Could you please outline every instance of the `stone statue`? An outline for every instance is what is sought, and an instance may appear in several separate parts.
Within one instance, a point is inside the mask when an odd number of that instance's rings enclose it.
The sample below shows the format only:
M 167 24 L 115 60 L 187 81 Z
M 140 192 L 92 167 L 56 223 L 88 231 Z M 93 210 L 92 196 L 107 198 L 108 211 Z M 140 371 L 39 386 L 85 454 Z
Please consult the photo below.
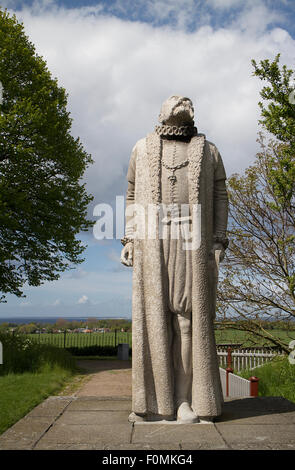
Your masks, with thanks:
M 132 326 L 133 331 L 132 362 L 132 411 L 128 421 L 176 420 L 181 423 L 212 422 L 222 411 L 223 400 L 213 325 L 215 314 L 219 262 L 223 259 L 228 243 L 226 236 L 228 212 L 228 198 L 225 184 L 226 176 L 221 157 L 215 145 L 207 140 L 194 126 L 194 108 L 190 99 L 180 96 L 172 96 L 163 103 L 155 131 L 137 142 L 132 152 L 127 176 L 128 184 L 126 203 L 126 228 L 121 257 L 121 262 L 127 266 L 133 266 Z M 181 207 L 189 208 L 183 217 Z M 157 214 L 148 220 L 150 213 Z

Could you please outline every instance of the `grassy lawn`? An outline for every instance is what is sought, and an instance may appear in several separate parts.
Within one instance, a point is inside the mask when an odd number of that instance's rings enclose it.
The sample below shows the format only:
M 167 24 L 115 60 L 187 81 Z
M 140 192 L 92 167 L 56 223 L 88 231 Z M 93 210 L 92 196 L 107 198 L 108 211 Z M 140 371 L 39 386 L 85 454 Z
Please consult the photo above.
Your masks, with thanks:
M 79 347 L 89 347 L 94 345 L 99 346 L 113 346 L 120 343 L 129 343 L 131 348 L 132 342 L 132 334 L 127 332 L 117 332 L 117 335 L 113 332 L 99 333 L 71 333 L 67 332 L 66 334 L 62 333 L 53 333 L 31 334 L 27 334 L 26 337 L 43 344 L 50 344 L 60 348 Z
M 259 379 L 259 396 L 281 396 L 295 403 L 295 365 L 290 364 L 287 357 L 278 357 L 262 366 L 252 370 L 245 370 L 237 374 L 247 379 L 252 376 L 257 376 Z
M 51 368 L 46 366 L 38 372 L 10 373 L 0 377 L 0 434 L 28 413 L 32 409 L 49 396 L 55 394 L 60 391 L 73 376 L 73 372 L 57 366 Z
M 4 334 L 0 334 L 0 340 L 3 345 L 3 364 L 0 365 L 0 433 L 2 433 L 30 411 L 33 408 L 50 395 L 55 394 L 64 388 L 64 387 L 78 372 L 76 368 L 75 361 L 67 351 L 48 345 L 37 344 L 26 338 Z
M 132 334 L 119 332 L 118 332 L 115 338 L 115 333 L 111 332 L 107 333 L 91 333 L 87 334 L 81 333 L 66 333 L 65 337 L 63 333 L 43 334 L 28 334 L 24 336 L 40 344 L 49 344 L 61 348 L 77 347 L 82 348 L 94 346 L 113 346 L 120 343 L 129 343 L 129 346 L 132 347 Z M 257 345 L 267 345 L 265 341 L 246 332 L 227 328 L 229 329 L 219 329 L 215 330 L 216 343 L 243 343 L 243 347 L 247 347 Z M 269 333 L 274 336 L 281 339 L 288 343 L 295 338 L 295 330 L 289 331 L 277 329 L 269 330 Z M 271 345 L 270 341 L 268 345 Z
M 231 329 L 217 329 L 215 332 L 216 344 L 225 343 L 242 343 L 243 347 L 268 345 L 272 346 L 270 342 L 266 343 L 266 341 L 253 335 L 249 334 L 248 332 Z M 287 343 L 295 339 L 295 331 L 289 331 L 274 329 L 268 332 L 275 337 L 283 340 Z

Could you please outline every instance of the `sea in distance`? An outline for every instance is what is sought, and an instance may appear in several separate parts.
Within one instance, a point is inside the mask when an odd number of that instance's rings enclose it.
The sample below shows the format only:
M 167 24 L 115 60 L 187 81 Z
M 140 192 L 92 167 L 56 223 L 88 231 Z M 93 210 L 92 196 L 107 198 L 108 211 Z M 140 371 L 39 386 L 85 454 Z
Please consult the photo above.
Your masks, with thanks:
M 67 321 L 86 321 L 89 319 L 94 318 L 97 320 L 114 319 L 118 319 L 131 320 L 131 318 L 115 317 L 89 317 L 91 316 L 83 317 L 78 317 L 58 316 L 42 317 L 36 316 L 28 317 L 22 316 L 24 317 L 0 317 L 0 324 L 5 323 L 25 324 L 34 323 L 48 323 L 55 324 L 58 319 L 62 318 Z

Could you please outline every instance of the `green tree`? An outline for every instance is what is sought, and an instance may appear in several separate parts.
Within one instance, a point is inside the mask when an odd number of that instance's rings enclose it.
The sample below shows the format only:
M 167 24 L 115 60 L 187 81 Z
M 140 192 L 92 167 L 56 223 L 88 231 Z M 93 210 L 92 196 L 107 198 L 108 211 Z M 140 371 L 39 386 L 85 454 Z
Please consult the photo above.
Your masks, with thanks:
M 259 65 L 252 59 L 252 64 L 254 68 L 254 75 L 267 82 L 260 92 L 261 96 L 267 103 L 261 101 L 258 103 L 261 110 L 261 117 L 260 124 L 281 144 L 277 147 L 280 154 L 277 166 L 270 172 L 269 181 L 272 185 L 279 204 L 283 205 L 287 209 L 294 210 L 295 208 L 292 202 L 295 189 L 295 108 L 294 101 L 290 99 L 295 87 L 291 80 L 295 78 L 293 70 L 284 65 L 280 69 L 279 62 L 280 54 L 278 54 L 273 62 L 266 60 L 261 61 Z
M 17 328 L 18 333 L 28 334 L 35 333 L 35 332 L 37 329 L 37 328 L 36 324 L 32 323 L 28 324 L 22 325 Z
M 280 70 L 278 57 L 271 63 L 267 60 L 261 61 L 259 66 L 253 60 L 254 72 L 261 80 L 267 80 L 268 84 L 261 89 L 261 96 L 269 103 L 260 102 L 262 128 L 272 134 L 274 138 L 266 140 L 261 132 L 258 139 L 261 148 L 253 165 L 249 167 L 243 175 L 232 175 L 228 182 L 230 205 L 229 230 L 230 244 L 221 273 L 218 294 L 219 319 L 223 318 L 222 326 L 246 331 L 252 337 L 273 345 L 279 346 L 287 352 L 289 341 L 295 337 L 291 332 L 295 317 L 295 154 L 295 130 L 294 126 L 295 108 L 288 100 L 292 89 L 291 80 L 295 73 L 284 66 Z M 274 331 L 267 327 L 266 320 L 288 323 L 290 328 L 283 337 L 279 338 Z
M 87 207 L 92 198 L 86 193 L 85 186 L 80 180 L 87 166 L 92 162 L 91 157 L 84 150 L 78 138 L 73 138 L 70 133 L 72 120 L 67 109 L 67 96 L 65 90 L 58 86 L 57 80 L 52 78 L 42 57 L 37 55 L 34 46 L 25 35 L 23 25 L 5 11 L 0 11 L 0 80 L 3 86 L 3 102 L 0 106 L 0 290 L 3 294 L 1 300 L 7 292 L 23 297 L 22 288 L 25 282 L 35 287 L 47 280 L 59 279 L 60 273 L 83 261 L 81 257 L 84 247 L 75 236 L 81 231 L 86 231 L 92 224 L 87 218 Z

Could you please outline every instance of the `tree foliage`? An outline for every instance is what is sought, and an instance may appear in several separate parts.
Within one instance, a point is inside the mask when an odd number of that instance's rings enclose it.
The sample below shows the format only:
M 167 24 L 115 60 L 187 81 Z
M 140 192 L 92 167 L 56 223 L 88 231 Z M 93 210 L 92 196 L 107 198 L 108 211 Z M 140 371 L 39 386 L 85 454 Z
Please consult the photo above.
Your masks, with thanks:
M 278 54 L 273 62 L 266 60 L 261 61 L 259 66 L 253 59 L 254 75 L 267 82 L 260 92 L 262 98 L 269 103 L 267 105 L 264 101 L 258 103 L 261 110 L 261 117 L 260 124 L 281 144 L 279 148 L 280 156 L 278 163 L 271 171 L 269 175 L 269 181 L 273 186 L 278 203 L 290 207 L 290 202 L 294 195 L 295 187 L 295 106 L 290 99 L 291 92 L 295 89 L 292 80 L 295 76 L 293 69 L 288 69 L 285 64 L 280 69 L 279 62 L 280 54 Z
M 78 138 L 74 138 L 70 133 L 71 119 L 67 108 L 67 96 L 65 90 L 58 86 L 57 80 L 52 78 L 42 57 L 38 56 L 33 45 L 25 34 L 23 25 L 5 11 L 0 11 L 0 80 L 3 86 L 3 103 L 0 107 L 0 292 L 23 296 L 22 288 L 25 283 L 36 287 L 46 280 L 57 280 L 60 273 L 75 264 L 83 261 L 80 256 L 84 248 L 76 236 L 80 231 L 87 230 L 92 223 L 86 219 L 87 207 L 92 198 L 86 192 L 80 180 L 86 168 L 92 161 L 90 156 L 84 150 Z
M 264 137 L 261 132 L 258 139 L 261 150 L 257 155 L 254 164 L 247 169 L 243 175 L 232 175 L 228 181 L 228 188 L 230 204 L 229 231 L 230 243 L 221 274 L 218 296 L 219 315 L 226 319 L 222 326 L 242 329 L 288 351 L 288 343 L 274 336 L 269 329 L 265 328 L 265 320 L 277 321 L 295 319 L 295 150 L 294 106 L 287 100 L 292 89 L 290 82 L 293 72 L 285 67 L 279 68 L 279 56 L 271 63 L 267 60 L 261 61 L 260 66 L 253 61 L 256 75 L 262 80 L 267 80 L 268 84 L 261 89 L 261 96 L 269 103 L 259 102 L 262 118 L 260 122 L 263 128 L 273 135 L 274 139 Z

